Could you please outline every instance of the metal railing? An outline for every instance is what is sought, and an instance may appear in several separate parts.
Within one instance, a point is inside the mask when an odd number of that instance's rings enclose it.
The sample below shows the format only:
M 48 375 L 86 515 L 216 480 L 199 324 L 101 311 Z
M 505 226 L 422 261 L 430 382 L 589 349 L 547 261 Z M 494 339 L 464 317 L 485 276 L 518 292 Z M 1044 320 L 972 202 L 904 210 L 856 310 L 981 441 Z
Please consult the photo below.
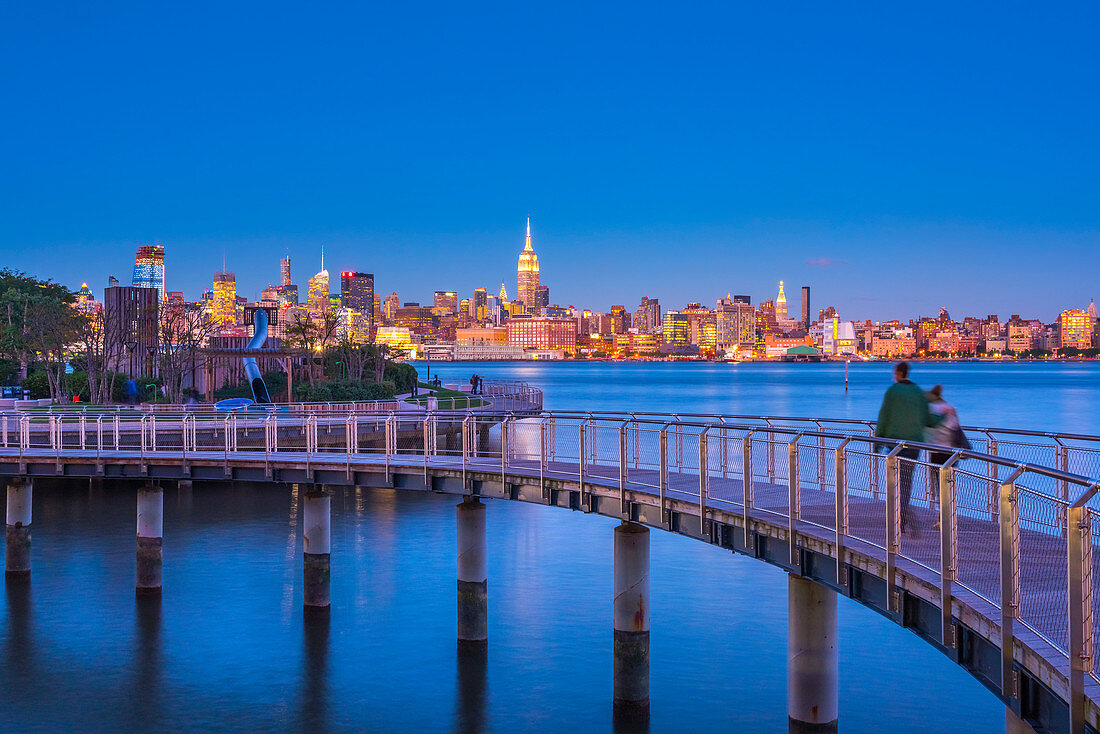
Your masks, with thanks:
M 855 548 L 884 560 L 887 587 L 894 590 L 899 567 L 922 576 L 940 588 L 943 644 L 955 645 L 951 600 L 958 600 L 1000 625 L 1002 690 L 1006 698 L 1017 696 L 1011 645 L 1025 629 L 1055 652 L 1046 662 L 1067 676 L 1075 732 L 1086 715 L 1085 679 L 1100 683 L 1094 669 L 1094 642 L 1100 634 L 1100 595 L 1094 595 L 1092 581 L 1100 556 L 1092 551 L 1100 542 L 1100 471 L 1087 476 L 1065 470 L 1064 450 L 1053 466 L 996 453 L 874 438 L 864 422 L 840 421 L 852 430 L 832 430 L 831 421 L 728 416 L 696 418 L 681 415 L 544 412 L 522 415 L 500 410 L 366 413 L 350 410 L 342 414 L 283 412 L 226 415 L 213 422 L 194 415 L 145 415 L 127 424 L 120 415 L 49 415 L 45 424 L 33 424 L 31 416 L 0 416 L 1 453 L 25 462 L 28 456 L 49 456 L 60 466 L 67 456 L 95 457 L 97 463 L 134 458 L 190 461 L 212 457 L 225 462 L 227 475 L 234 460 L 263 457 L 265 463 L 282 460 L 345 464 L 349 474 L 360 464 L 385 464 L 388 479 L 396 466 L 422 468 L 426 484 L 433 467 L 460 471 L 464 488 L 474 472 L 497 474 L 506 488 L 510 473 L 538 482 L 548 498 L 548 480 L 575 485 L 581 509 L 592 510 L 594 487 L 617 492 L 624 520 L 639 497 L 656 506 L 660 525 L 671 530 L 674 506 L 698 515 L 698 534 L 707 536 L 717 511 L 743 515 L 744 546 L 752 548 L 755 522 L 786 528 L 790 568 L 798 569 L 801 537 L 827 540 L 837 561 L 837 585 L 848 586 L 846 559 Z M 987 428 L 989 436 L 1051 436 Z M 890 594 L 890 610 L 901 615 L 895 595 Z M 1074 436 L 1084 446 L 1100 438 Z
M 97 416 L 120 416 L 123 420 L 130 419 L 138 420 L 145 415 L 178 415 L 217 416 L 220 421 L 228 413 L 246 414 L 271 412 L 323 416 L 330 415 L 387 413 L 408 409 L 409 405 L 395 398 L 387 400 L 306 402 L 257 404 L 241 407 L 219 407 L 215 404 L 203 403 L 144 403 L 135 406 L 123 405 L 54 404 L 29 408 L 25 410 L 7 409 L 0 414 L 20 415 L 26 414 L 48 420 L 48 416 L 87 416 L 91 421 Z M 442 410 L 466 410 L 489 408 L 505 412 L 528 412 L 542 410 L 542 390 L 520 381 L 496 380 L 482 380 L 482 390 L 477 394 L 469 394 L 452 398 L 435 398 Z M 424 401 L 431 395 L 422 389 L 416 401 Z

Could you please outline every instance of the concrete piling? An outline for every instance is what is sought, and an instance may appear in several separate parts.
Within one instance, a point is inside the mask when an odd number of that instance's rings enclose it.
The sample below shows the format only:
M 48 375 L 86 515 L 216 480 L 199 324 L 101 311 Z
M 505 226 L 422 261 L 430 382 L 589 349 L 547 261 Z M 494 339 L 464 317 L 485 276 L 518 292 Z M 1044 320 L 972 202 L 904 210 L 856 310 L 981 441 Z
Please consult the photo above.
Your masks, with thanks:
M 304 573 L 304 606 L 308 609 L 328 609 L 330 605 L 330 561 L 331 539 L 331 496 L 323 485 L 311 485 L 306 487 L 303 503 Z
M 788 670 L 788 702 L 789 732 L 801 734 L 815 734 L 838 731 L 838 663 L 837 640 L 837 599 L 834 591 L 818 583 L 799 576 L 789 575 Z
M 625 522 L 615 528 L 614 535 L 614 702 L 614 715 L 616 719 L 649 718 L 649 643 L 650 633 L 649 604 L 649 529 L 637 523 Z
M 31 534 L 33 484 L 30 479 L 23 477 L 16 477 L 8 480 L 6 502 L 6 538 L 5 577 L 10 578 L 29 577 L 31 568 L 30 562 Z
M 163 505 L 163 490 L 159 485 L 147 484 L 137 491 L 137 556 L 136 593 L 140 595 L 153 594 L 160 594 L 162 590 Z
M 483 646 L 487 644 L 487 587 L 485 506 L 476 497 L 468 496 L 456 508 L 457 521 L 458 641 L 460 646 Z

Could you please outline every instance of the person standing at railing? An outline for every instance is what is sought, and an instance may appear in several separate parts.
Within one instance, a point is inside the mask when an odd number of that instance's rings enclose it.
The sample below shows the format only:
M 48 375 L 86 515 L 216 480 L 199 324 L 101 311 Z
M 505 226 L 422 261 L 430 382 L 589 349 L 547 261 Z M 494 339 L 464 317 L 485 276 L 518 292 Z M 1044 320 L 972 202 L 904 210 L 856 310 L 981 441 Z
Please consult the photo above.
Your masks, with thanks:
M 941 466 L 949 459 L 955 448 L 970 449 L 969 443 L 961 429 L 956 409 L 942 397 L 942 385 L 935 385 L 928 393 L 929 411 L 940 420 L 937 425 L 927 429 L 925 442 L 952 448 L 945 451 L 929 451 L 929 459 L 931 464 Z
M 875 433 L 876 437 L 889 438 L 901 441 L 924 442 L 926 429 L 937 425 L 942 419 L 931 412 L 924 390 L 908 379 L 909 364 L 903 361 L 896 365 L 894 371 L 894 384 L 886 391 L 879 413 Z M 914 525 L 910 503 L 914 468 L 920 449 L 905 447 L 898 454 L 899 463 L 898 474 L 900 493 L 901 527 L 903 533 L 912 532 L 914 536 L 919 536 L 919 529 Z M 877 452 L 885 447 L 876 445 Z

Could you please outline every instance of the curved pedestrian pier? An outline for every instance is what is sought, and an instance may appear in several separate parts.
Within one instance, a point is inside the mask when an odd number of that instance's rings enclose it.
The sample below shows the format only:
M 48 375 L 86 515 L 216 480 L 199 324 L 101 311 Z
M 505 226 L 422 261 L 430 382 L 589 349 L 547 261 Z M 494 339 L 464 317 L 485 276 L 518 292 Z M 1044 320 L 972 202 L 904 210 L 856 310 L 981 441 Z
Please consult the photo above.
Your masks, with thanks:
M 19 416 L 10 433 L 5 415 L 0 471 L 7 479 L 7 570 L 10 576 L 31 573 L 31 493 L 35 477 L 125 484 L 137 489 L 139 592 L 159 592 L 163 518 L 162 488 L 170 483 L 244 481 L 297 485 L 304 500 L 304 604 L 321 610 L 328 606 L 331 547 L 329 486 L 384 487 L 458 495 L 456 542 L 460 645 L 488 645 L 484 498 L 524 501 L 616 518 L 613 610 L 615 704 L 622 716 L 645 716 L 649 698 L 649 529 L 678 533 L 781 567 L 790 576 L 788 710 L 793 731 L 828 731 L 837 727 L 836 593 L 844 594 L 915 632 L 985 684 L 1014 712 L 1041 731 L 1096 731 L 1100 717 L 1100 678 L 1094 670 L 1094 643 L 1100 630 L 1100 600 L 1091 583 L 1100 560 L 1099 438 L 995 429 L 967 429 L 976 448 L 939 455 L 937 447 L 872 438 L 863 422 L 758 417 L 550 412 L 540 410 L 541 400 L 466 412 L 278 412 L 202 417 L 167 413 L 141 417 L 116 430 L 112 422 Z

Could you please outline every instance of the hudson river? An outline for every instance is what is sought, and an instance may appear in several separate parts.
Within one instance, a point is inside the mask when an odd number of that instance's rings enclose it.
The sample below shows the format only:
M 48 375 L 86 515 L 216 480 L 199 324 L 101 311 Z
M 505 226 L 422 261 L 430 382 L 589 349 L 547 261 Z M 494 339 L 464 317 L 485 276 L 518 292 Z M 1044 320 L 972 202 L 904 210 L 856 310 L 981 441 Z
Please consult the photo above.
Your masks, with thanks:
M 163 601 L 138 604 L 134 597 L 134 491 L 35 487 L 32 581 L 29 589 L 9 585 L 0 602 L 0 729 L 7 731 L 493 731 L 611 731 L 612 520 L 557 509 L 489 501 L 489 645 L 487 666 L 458 665 L 455 640 L 454 497 L 383 491 L 339 492 L 333 499 L 332 610 L 329 624 L 304 623 L 302 611 L 300 515 L 288 491 L 265 487 L 196 485 L 191 495 L 165 491 Z M 652 536 L 651 731 L 786 731 L 786 581 L 781 570 L 685 538 L 654 532 Z M 890 365 L 852 365 L 846 394 L 843 365 L 432 363 L 431 373 L 467 381 L 470 374 L 526 380 L 545 390 L 547 409 L 610 409 L 874 418 Z M 917 637 L 852 601 L 840 600 L 840 727 L 849 732 L 1004 731 L 1004 709 L 984 687 Z M 912 377 L 924 387 L 940 382 L 965 423 L 1100 434 L 1100 364 L 915 364 Z

